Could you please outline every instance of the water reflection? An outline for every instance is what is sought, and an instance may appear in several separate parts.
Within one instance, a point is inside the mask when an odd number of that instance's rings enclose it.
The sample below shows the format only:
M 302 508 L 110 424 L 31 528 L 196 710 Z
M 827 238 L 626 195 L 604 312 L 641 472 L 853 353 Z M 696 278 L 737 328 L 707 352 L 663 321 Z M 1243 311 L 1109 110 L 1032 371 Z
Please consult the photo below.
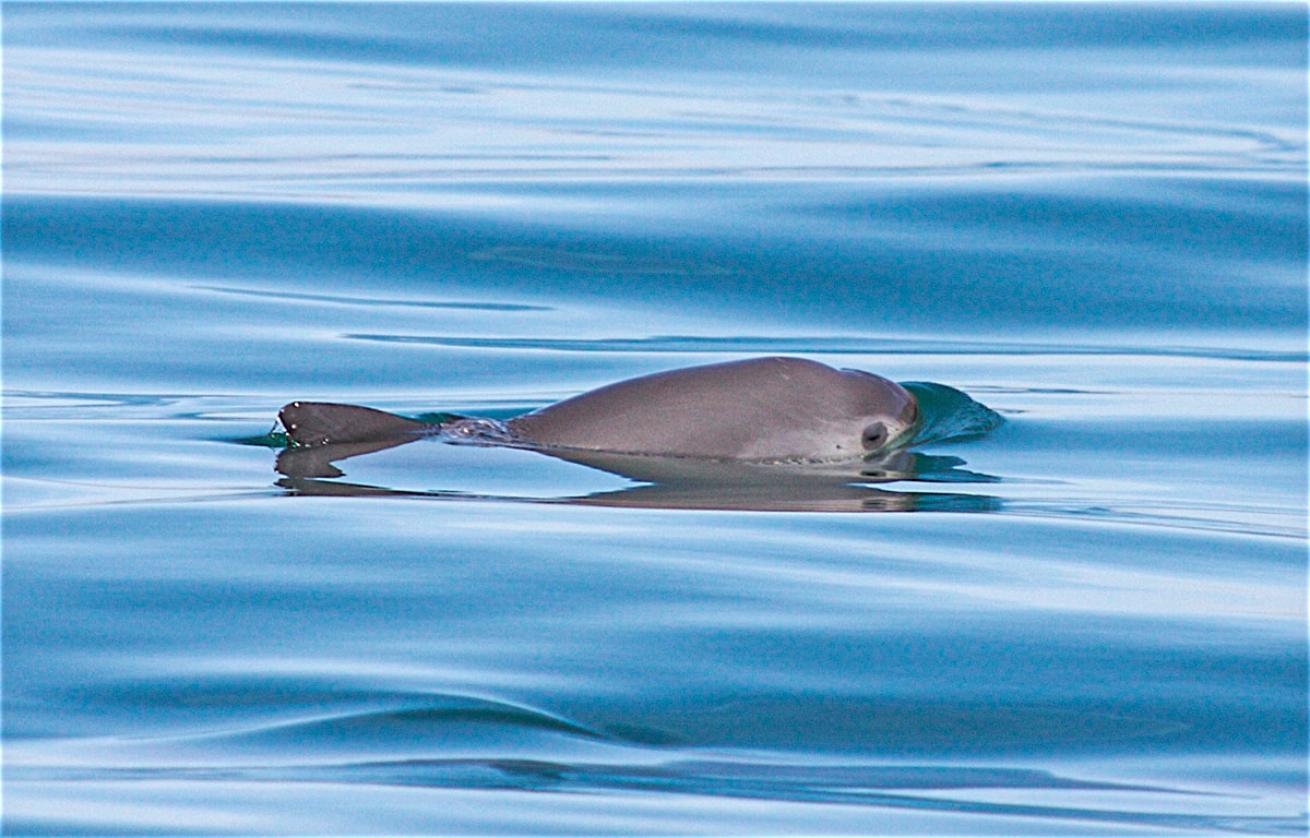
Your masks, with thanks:
M 671 458 L 559 449 L 526 449 L 534 453 L 623 477 L 638 484 L 616 490 L 546 499 L 476 494 L 457 490 L 407 490 L 337 480 L 346 474 L 336 463 L 420 441 L 435 445 L 434 440 L 408 432 L 375 440 L 284 448 L 277 456 L 274 469 L 284 477 L 275 484 L 297 495 L 430 497 L 454 500 L 488 499 L 614 507 L 717 510 L 818 512 L 995 511 L 1002 505 L 998 497 L 973 493 L 905 491 L 876 488 L 869 484 L 908 481 L 961 484 L 996 482 L 1001 478 L 964 469 L 964 459 L 900 450 L 874 459 L 851 463 L 799 466 L 684 458 Z

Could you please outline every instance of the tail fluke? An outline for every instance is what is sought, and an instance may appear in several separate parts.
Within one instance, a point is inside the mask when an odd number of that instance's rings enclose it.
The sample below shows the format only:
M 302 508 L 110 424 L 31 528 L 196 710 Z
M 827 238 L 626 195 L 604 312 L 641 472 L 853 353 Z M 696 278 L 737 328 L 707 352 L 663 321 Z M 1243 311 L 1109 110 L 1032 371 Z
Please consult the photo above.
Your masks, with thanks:
M 372 442 L 434 431 L 437 426 L 367 407 L 330 403 L 295 401 L 284 406 L 279 412 L 279 419 L 289 438 L 298 445 L 311 446 L 340 443 Z

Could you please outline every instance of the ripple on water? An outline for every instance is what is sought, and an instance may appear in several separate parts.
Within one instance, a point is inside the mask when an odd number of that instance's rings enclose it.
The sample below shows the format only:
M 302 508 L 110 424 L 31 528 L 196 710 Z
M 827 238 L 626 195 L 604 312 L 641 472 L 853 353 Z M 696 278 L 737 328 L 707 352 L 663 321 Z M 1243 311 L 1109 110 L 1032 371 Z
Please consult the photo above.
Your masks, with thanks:
M 1248 5 L 833 6 L 356 4 L 288 5 L 4 5 L 4 831 L 16 834 L 699 834 L 1306 834 L 1306 28 L 1303 8 Z M 926 412 L 912 449 L 846 469 L 698 470 L 422 441 L 371 451 L 283 451 L 272 417 L 295 398 L 365 404 L 407 415 L 509 417 L 598 386 L 663 369 L 769 354 L 800 355 L 913 383 Z

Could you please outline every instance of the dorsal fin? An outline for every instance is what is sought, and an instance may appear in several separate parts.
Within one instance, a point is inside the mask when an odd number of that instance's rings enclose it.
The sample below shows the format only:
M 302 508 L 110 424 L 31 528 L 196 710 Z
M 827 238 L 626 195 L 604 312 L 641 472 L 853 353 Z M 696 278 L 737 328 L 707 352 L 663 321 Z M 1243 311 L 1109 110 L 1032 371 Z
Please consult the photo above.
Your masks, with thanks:
M 440 427 L 375 409 L 352 405 L 318 402 L 296 401 L 284 406 L 279 412 L 279 420 L 289 436 L 296 444 L 309 446 L 336 443 L 369 442 L 428 432 Z

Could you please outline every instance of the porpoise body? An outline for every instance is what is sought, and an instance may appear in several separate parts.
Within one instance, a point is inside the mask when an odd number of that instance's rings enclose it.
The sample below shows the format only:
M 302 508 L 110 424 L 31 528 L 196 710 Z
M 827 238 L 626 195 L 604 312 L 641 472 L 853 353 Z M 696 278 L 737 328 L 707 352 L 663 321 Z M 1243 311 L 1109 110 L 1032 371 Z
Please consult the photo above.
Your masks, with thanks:
M 901 385 L 865 372 L 841 370 L 801 358 L 769 357 L 665 371 L 611 384 L 508 421 L 512 434 L 545 446 L 631 454 L 751 460 L 822 460 L 858 457 L 882 449 L 901 438 L 918 418 L 915 400 Z
M 919 415 L 915 397 L 895 382 L 858 370 L 841 370 L 801 358 L 768 357 L 670 370 L 610 384 L 501 423 L 480 419 L 455 419 L 438 427 L 364 407 L 293 401 L 278 414 L 291 439 L 301 445 L 356 442 L 433 432 L 484 437 L 481 441 L 550 450 L 612 453 L 628 455 L 775 462 L 818 462 L 861 458 L 901 447 L 912 437 Z

